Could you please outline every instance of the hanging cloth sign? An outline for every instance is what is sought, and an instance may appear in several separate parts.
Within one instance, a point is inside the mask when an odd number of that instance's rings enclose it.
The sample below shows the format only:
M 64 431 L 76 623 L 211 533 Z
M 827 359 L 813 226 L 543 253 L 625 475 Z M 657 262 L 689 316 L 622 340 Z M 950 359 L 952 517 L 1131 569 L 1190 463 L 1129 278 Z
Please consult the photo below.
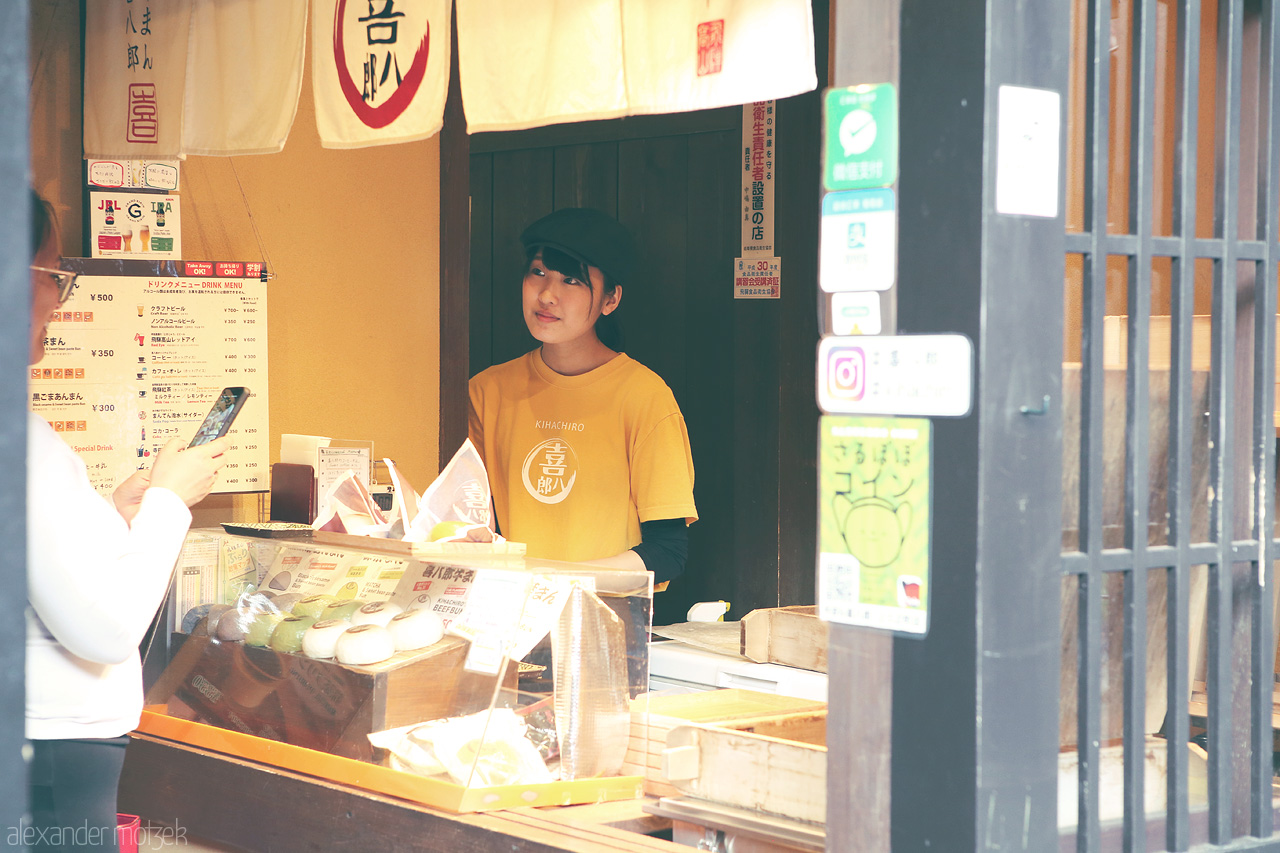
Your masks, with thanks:
M 191 8 L 190 0 L 164 4 L 137 4 L 122 0 L 98 0 L 85 6 L 84 111 L 84 146 L 86 157 L 97 159 L 162 159 L 180 154 Z
M 618 0 L 550 0 L 521 6 L 519 14 L 511 14 L 511 0 L 469 0 L 456 5 L 460 85 L 469 132 L 516 130 L 561 122 L 616 118 L 627 114 L 626 82 L 623 67 L 621 10 Z M 572 45 L 572 49 L 548 49 L 548 45 Z
M 217 156 L 275 153 L 283 149 L 297 111 L 304 68 L 308 0 L 281 0 L 227 3 L 222 0 L 195 0 L 191 18 L 190 52 L 187 66 L 181 154 Z
M 149 160 L 177 159 L 190 154 L 224 155 L 280 152 L 295 116 L 301 86 L 306 30 L 307 0 L 274 0 L 270 3 L 227 3 L 216 0 L 169 0 L 163 3 L 122 0 L 97 0 L 86 5 L 84 96 L 84 146 L 86 159 Z
M 707 0 L 695 4 L 684 0 L 622 0 L 628 111 L 631 115 L 710 109 L 796 95 L 816 89 L 813 22 L 810 0 Z
M 312 10 L 312 61 L 316 120 L 323 148 L 355 148 L 412 141 L 432 136 L 442 128 L 450 65 L 450 0 L 314 0 Z

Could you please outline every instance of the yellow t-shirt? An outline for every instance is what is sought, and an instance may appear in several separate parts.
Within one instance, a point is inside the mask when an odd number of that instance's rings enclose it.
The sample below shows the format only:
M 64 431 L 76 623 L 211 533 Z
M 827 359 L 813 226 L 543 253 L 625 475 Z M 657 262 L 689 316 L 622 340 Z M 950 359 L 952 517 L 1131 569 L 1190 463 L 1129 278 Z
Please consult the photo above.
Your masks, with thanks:
M 694 471 L 685 422 L 672 393 L 657 374 L 622 353 L 590 373 L 567 377 L 550 370 L 536 349 L 526 355 L 484 371 L 470 380 L 469 434 L 486 463 L 499 529 L 509 540 L 526 543 L 529 556 L 580 562 L 617 555 L 641 543 L 640 522 L 684 517 L 691 524 L 697 517 L 693 496 Z

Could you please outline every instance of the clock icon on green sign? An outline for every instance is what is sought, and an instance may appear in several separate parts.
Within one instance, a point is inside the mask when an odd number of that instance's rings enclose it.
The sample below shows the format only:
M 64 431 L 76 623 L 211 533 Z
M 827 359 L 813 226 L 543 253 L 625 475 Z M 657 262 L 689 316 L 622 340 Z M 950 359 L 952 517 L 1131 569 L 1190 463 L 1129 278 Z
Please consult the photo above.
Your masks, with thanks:
M 869 150 L 875 141 L 877 133 L 877 126 L 874 118 L 869 112 L 860 109 L 849 112 L 840 123 L 839 132 L 839 137 L 842 148 L 846 157 L 864 153 Z

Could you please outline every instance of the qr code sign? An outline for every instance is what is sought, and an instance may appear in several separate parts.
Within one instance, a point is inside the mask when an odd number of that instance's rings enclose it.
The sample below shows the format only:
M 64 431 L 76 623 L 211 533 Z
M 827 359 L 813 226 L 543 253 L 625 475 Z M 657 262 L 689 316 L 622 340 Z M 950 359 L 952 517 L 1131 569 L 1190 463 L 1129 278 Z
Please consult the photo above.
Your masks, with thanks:
M 819 618 L 825 621 L 847 624 L 854 624 L 859 601 L 859 583 L 860 563 L 854 556 L 844 554 L 822 552 L 819 561 L 819 587 L 818 594 Z

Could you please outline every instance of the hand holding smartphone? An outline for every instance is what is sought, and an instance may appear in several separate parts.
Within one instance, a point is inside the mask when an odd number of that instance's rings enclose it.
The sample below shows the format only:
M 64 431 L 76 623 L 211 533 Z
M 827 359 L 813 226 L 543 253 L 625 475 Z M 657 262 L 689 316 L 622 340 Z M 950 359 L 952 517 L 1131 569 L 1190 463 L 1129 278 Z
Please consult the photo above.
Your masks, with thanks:
M 234 386 L 223 388 L 210 411 L 202 423 L 188 446 L 194 446 L 207 443 L 226 434 L 251 393 L 246 387 Z

